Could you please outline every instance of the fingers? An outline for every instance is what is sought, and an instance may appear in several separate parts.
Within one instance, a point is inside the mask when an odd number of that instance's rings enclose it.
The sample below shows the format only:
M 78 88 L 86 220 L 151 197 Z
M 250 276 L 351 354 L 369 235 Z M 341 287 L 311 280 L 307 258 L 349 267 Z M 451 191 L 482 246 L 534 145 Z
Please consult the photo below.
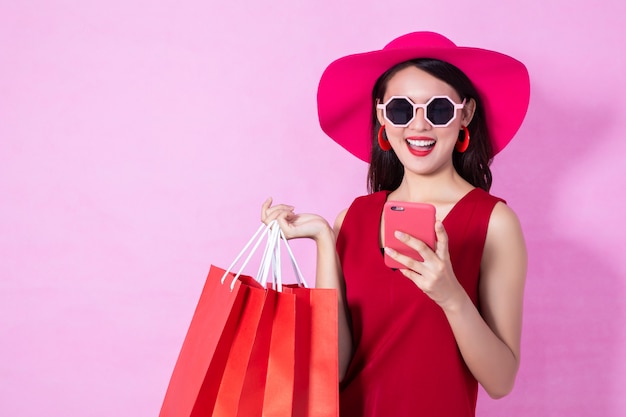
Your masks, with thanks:
M 266 224 L 268 224 L 272 221 L 278 219 L 285 219 L 294 214 L 293 213 L 294 207 L 289 205 L 281 204 L 276 205 L 272 206 L 273 199 L 270 197 L 262 204 L 261 211 L 261 221 Z
M 273 199 L 272 197 L 268 197 L 263 203 L 262 206 L 262 210 L 264 211 L 268 209 L 271 206 Z
M 422 262 L 400 253 L 386 246 L 384 249 L 387 255 L 391 257 L 396 261 L 405 266 L 405 268 L 400 268 L 399 270 L 404 276 L 412 281 L 421 289 L 424 285 L 422 282 L 424 277 L 421 275 L 424 271 L 424 267 Z
M 395 231 L 394 235 L 397 239 L 418 252 L 423 259 L 430 253 L 432 253 L 432 249 L 423 241 L 405 233 L 399 231 Z
M 268 197 L 263 203 L 261 209 L 261 220 L 262 222 L 267 224 L 266 217 L 267 219 L 267 211 L 271 205 L 273 200 L 272 197 Z
M 440 220 L 435 223 L 436 243 L 436 255 L 442 259 L 446 259 L 448 256 L 448 236 L 444 226 Z
M 403 265 L 410 270 L 414 270 L 419 269 L 419 265 L 421 262 L 408 256 L 401 253 L 389 247 L 385 247 L 384 250 L 386 254 L 396 261 Z
M 400 231 L 396 231 L 394 235 L 399 240 L 417 251 L 422 257 L 426 261 L 431 259 L 436 260 L 432 257 L 436 256 L 441 259 L 446 259 L 449 257 L 448 248 L 448 236 L 442 221 L 436 221 L 434 228 L 435 228 L 436 240 L 434 249 L 421 240 Z
M 437 238 L 435 252 L 426 243 L 414 237 L 398 231 L 394 234 L 396 238 L 419 253 L 423 260 L 421 261 L 405 255 L 386 247 L 385 252 L 392 258 L 406 267 L 399 269 L 401 273 L 416 284 L 420 289 L 437 303 L 449 298 L 450 291 L 455 289 L 458 284 L 451 266 L 448 249 L 448 236 L 442 223 L 438 220 L 435 225 L 435 232 Z
M 418 252 L 422 259 L 415 259 L 392 250 L 391 248 L 384 248 L 392 258 L 406 266 L 410 269 L 419 273 L 424 269 L 423 262 L 437 262 L 441 256 L 447 254 L 447 235 L 441 222 L 437 222 L 435 226 L 438 242 L 436 248 L 439 250 L 435 253 L 432 248 L 423 241 L 400 231 L 395 231 L 394 236 L 401 242 L 405 244 L 412 249 Z

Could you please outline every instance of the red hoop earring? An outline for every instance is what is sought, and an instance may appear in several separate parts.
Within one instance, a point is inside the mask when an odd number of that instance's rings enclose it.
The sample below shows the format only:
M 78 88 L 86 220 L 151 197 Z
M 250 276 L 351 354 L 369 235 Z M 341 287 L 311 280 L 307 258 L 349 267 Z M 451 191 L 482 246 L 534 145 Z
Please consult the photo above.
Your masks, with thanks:
M 464 153 L 468 148 L 470 141 L 470 134 L 468 129 L 466 126 L 462 126 L 464 132 L 464 136 L 463 140 L 458 140 L 455 146 L 456 151 L 460 153 Z
M 388 151 L 392 148 L 390 143 L 387 138 L 386 140 L 384 137 L 384 130 L 385 126 L 383 125 L 379 128 L 378 135 L 378 143 L 380 147 L 383 151 Z

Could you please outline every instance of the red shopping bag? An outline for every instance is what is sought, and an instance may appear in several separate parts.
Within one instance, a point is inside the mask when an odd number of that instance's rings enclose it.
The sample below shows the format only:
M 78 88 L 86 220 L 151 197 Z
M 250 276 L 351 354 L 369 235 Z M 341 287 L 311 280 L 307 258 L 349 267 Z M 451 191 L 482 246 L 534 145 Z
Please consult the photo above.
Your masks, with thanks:
M 322 417 L 338 415 L 337 300 L 336 290 L 288 288 L 283 292 L 265 288 L 251 277 L 229 273 L 226 277 L 223 270 L 212 265 L 173 372 L 159 417 L 190 417 L 211 416 L 228 417 L 283 416 Z M 271 265 L 274 279 L 278 278 L 276 289 L 281 290 L 280 279 L 279 230 L 271 229 L 258 280 L 264 283 Z M 290 250 L 287 245 L 299 280 L 301 275 Z M 252 252 L 258 247 L 259 239 Z
M 313 289 L 298 287 L 291 287 L 284 290 L 294 293 L 296 297 L 296 341 L 294 383 L 294 396 L 293 415 L 305 417 L 335 417 L 339 415 L 338 347 L 338 304 L 337 291 L 333 289 Z
M 249 277 L 239 277 L 243 285 L 248 286 L 248 297 L 244 303 L 243 311 L 231 344 L 224 371 L 222 375 L 207 375 L 207 380 L 221 379 L 213 411 L 213 416 L 234 417 L 240 415 L 246 416 L 255 414 L 242 414 L 241 406 L 251 408 L 248 402 L 255 403 L 262 403 L 263 392 L 269 354 L 270 340 L 274 315 L 276 293 L 265 289 Z M 257 407 L 256 411 L 260 413 L 261 407 Z
M 245 383 L 242 391 L 237 416 L 242 417 L 262 416 L 287 417 L 293 416 L 293 394 L 295 359 L 296 302 L 294 294 L 279 292 L 268 289 L 268 302 L 273 312 L 271 326 L 263 336 L 258 338 L 249 365 Z
M 159 417 L 186 417 L 211 415 L 222 381 L 222 377 L 231 354 L 232 343 L 241 328 L 240 323 L 245 322 L 252 326 L 261 307 L 259 294 L 265 291 L 244 283 L 244 277 L 236 282 L 232 290 L 228 285 L 220 283 L 226 271 L 212 264 L 172 374 L 160 412 Z
M 268 289 L 265 310 L 273 311 L 271 327 L 266 322 L 259 325 L 257 337 L 247 364 L 247 372 L 243 389 L 235 391 L 240 395 L 237 417 L 267 416 L 278 417 L 337 417 L 339 408 L 337 309 L 338 303 L 336 289 L 312 289 L 300 287 L 283 287 L 283 293 Z M 221 416 L 235 415 L 231 409 L 214 414 Z

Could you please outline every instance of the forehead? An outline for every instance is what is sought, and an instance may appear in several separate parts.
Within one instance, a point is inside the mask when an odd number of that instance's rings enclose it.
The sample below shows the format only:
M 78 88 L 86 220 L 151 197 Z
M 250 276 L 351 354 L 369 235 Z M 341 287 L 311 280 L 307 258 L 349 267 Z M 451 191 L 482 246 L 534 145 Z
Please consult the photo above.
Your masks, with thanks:
M 385 102 L 390 96 L 407 96 L 417 103 L 424 103 L 434 96 L 439 95 L 446 95 L 450 97 L 454 100 L 460 100 L 459 95 L 454 88 L 447 83 L 416 67 L 412 66 L 403 69 L 394 74 L 387 82 L 384 98 Z

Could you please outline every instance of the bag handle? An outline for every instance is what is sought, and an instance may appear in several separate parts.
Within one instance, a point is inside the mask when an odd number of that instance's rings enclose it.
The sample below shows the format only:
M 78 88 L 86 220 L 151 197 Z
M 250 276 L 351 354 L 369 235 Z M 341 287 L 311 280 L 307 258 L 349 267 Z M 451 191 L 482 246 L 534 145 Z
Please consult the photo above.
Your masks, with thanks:
M 273 273 L 272 279 L 273 288 L 278 291 L 282 291 L 282 273 L 281 252 L 280 247 L 282 242 L 288 252 L 291 265 L 293 269 L 297 284 L 302 287 L 309 288 L 309 287 L 300 269 L 287 239 L 279 225 L 271 226 L 275 233 L 270 232 L 270 236 L 268 239 L 268 248 L 273 248 L 273 253 L 270 258 L 269 254 L 266 260 L 269 264 L 271 260 L 271 266 Z M 260 283 L 265 287 L 267 283 L 267 270 L 263 270 L 263 281 Z
M 265 249 L 260 264 L 259 271 L 256 276 L 256 280 L 264 287 L 267 287 L 267 280 L 270 268 L 273 270 L 273 287 L 275 287 L 277 283 L 277 274 L 280 275 L 280 264 L 277 267 L 276 259 L 277 255 L 279 258 L 279 228 L 277 222 L 273 220 L 272 224 L 268 225 L 269 229 L 268 237 Z M 279 285 L 282 291 L 282 281 L 281 279 Z
M 232 271 L 235 266 L 246 252 L 250 246 L 254 243 L 254 246 L 250 250 L 247 257 L 243 262 L 238 272 L 235 277 L 232 285 L 231 286 L 231 291 L 234 287 L 234 282 L 241 274 L 243 270 L 247 265 L 263 239 L 270 229 L 270 225 L 266 225 L 262 224 L 252 237 L 236 257 L 229 267 L 226 270 L 222 278 L 221 279 L 221 283 L 224 284 L 226 278 Z
M 246 253 L 249 249 L 248 255 L 244 260 L 237 273 L 234 277 L 230 285 L 232 291 L 237 280 L 267 234 L 267 240 L 257 275 L 253 278 L 262 285 L 266 287 L 270 266 L 272 269 L 272 283 L 274 288 L 278 291 L 282 291 L 282 275 L 280 259 L 280 242 L 282 241 L 288 251 L 290 259 L 298 285 L 308 288 L 307 284 L 284 234 L 279 225 L 276 219 L 266 225 L 262 224 L 226 270 L 221 280 L 223 285 L 228 275 L 239 261 Z
M 310 288 L 309 287 L 298 265 L 287 239 L 284 234 L 281 228 L 279 228 L 281 240 L 282 240 L 289 254 L 294 274 L 299 285 L 301 285 L 306 288 Z
M 272 269 L 272 281 L 271 279 L 272 288 L 278 291 L 282 291 L 282 270 L 281 251 L 280 247 L 282 242 L 288 252 L 290 261 L 293 269 L 297 284 L 308 289 L 308 285 L 299 267 L 292 250 L 284 233 L 276 221 L 272 221 L 268 226 L 270 230 L 268 234 L 268 238 L 259 270 L 255 279 L 264 287 L 267 287 L 267 282 L 269 275 L 269 270 Z

